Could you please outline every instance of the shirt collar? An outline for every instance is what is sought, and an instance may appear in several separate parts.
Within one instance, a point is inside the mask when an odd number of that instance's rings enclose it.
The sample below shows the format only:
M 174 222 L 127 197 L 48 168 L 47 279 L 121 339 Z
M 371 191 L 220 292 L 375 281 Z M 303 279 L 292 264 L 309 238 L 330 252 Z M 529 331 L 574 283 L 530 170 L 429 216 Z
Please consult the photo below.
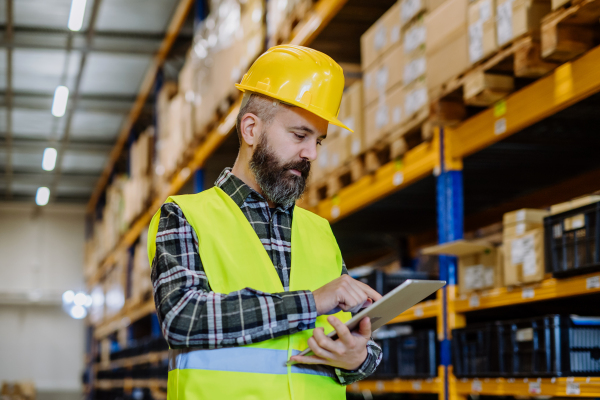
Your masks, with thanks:
M 233 201 L 241 208 L 250 196 L 256 200 L 266 202 L 265 198 L 237 177 L 231 172 L 231 168 L 228 167 L 223 170 L 214 184 L 221 189 L 234 200 Z M 284 207 L 280 205 L 277 205 L 276 210 L 284 212 L 288 211 L 292 212 L 294 207 L 293 203 L 290 207 Z

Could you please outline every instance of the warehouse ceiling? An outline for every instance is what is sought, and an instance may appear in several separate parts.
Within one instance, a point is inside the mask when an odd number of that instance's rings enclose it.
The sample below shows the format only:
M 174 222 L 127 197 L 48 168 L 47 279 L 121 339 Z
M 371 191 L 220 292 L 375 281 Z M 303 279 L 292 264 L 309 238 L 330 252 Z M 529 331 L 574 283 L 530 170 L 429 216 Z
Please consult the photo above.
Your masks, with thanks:
M 87 202 L 106 162 L 108 155 L 133 104 L 144 76 L 165 35 L 166 30 L 179 0 L 87 0 L 81 31 L 68 30 L 68 23 L 72 0 L 0 0 L 0 145 L 0 200 L 34 201 L 37 188 L 43 186 L 50 188 L 51 200 L 61 202 Z M 191 41 L 192 23 L 188 21 L 174 46 L 170 63 L 181 64 Z M 51 112 L 55 88 L 61 85 L 69 87 L 69 95 L 66 113 L 61 117 L 54 117 Z M 42 170 L 42 154 L 46 147 L 56 148 L 58 152 L 56 168 L 51 171 Z

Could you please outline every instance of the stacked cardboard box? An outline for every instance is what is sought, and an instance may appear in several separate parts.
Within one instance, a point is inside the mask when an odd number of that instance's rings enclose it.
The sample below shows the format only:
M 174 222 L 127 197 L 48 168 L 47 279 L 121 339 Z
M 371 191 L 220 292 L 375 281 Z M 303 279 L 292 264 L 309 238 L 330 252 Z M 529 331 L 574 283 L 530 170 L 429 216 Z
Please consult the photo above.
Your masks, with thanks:
M 468 37 L 467 10 L 468 0 L 446 0 L 443 4 L 425 16 L 425 25 L 427 32 L 425 43 L 425 50 L 427 58 L 427 86 L 429 98 L 437 98 L 440 94 L 440 90 L 446 82 L 467 70 L 470 65 L 468 53 L 469 48 Z
M 289 40 L 293 19 L 297 20 L 301 18 L 309 11 L 312 6 L 312 0 L 269 0 L 267 3 L 267 32 L 270 39 L 270 46 L 281 44 L 280 42 Z
M 405 61 L 401 30 L 401 4 L 397 1 L 361 38 L 361 65 L 363 72 L 363 79 L 364 138 L 364 149 L 370 148 L 383 137 L 399 127 L 403 120 L 403 97 L 401 91 L 403 76 L 403 68 Z
M 252 0 L 241 4 L 236 0 L 227 0 L 221 2 L 196 33 L 193 47 L 187 62 L 193 71 L 190 75 L 190 85 L 193 89 L 193 94 L 188 95 L 187 99 L 193 103 L 193 128 L 196 137 L 202 137 L 215 118 L 216 112 L 225 113 L 230 103 L 231 98 L 237 96 L 238 92 L 234 85 L 240 81 L 243 75 L 254 61 L 262 52 L 264 48 L 265 28 L 262 22 L 264 14 L 264 3 L 259 0 Z
M 131 290 L 130 297 L 133 303 L 137 303 L 143 300 L 148 294 L 152 292 L 152 283 L 150 277 L 150 273 L 151 271 L 147 253 L 147 239 L 148 231 L 144 230 L 141 234 L 137 245 L 135 246 L 133 258 L 133 264 L 131 276 Z
M 498 46 L 496 38 L 496 13 L 495 0 L 475 0 L 470 3 L 468 7 L 468 23 L 469 45 L 469 59 L 470 63 L 475 63 L 482 59 L 486 58 L 492 54 L 497 50 Z
M 502 282 L 501 255 L 498 248 L 488 242 L 481 240 L 474 241 L 460 240 L 455 241 L 423 249 L 422 253 L 426 255 L 453 255 L 458 257 L 458 270 L 459 290 L 460 294 L 468 294 L 478 290 L 488 289 L 501 286 Z
M 504 214 L 503 218 L 504 258 L 504 284 L 508 286 L 540 281 L 543 279 L 545 271 L 544 254 L 544 241 L 543 218 L 549 214 L 546 210 L 530 209 L 523 209 Z
M 117 255 L 115 261 L 115 265 L 107 275 L 103 284 L 104 288 L 104 293 L 105 316 L 110 317 L 118 313 L 122 308 L 124 306 L 126 294 L 126 276 L 129 258 L 128 251 L 124 251 Z
M 129 155 L 130 175 L 124 186 L 124 216 L 125 222 L 129 225 L 144 211 L 150 198 L 152 178 L 151 173 L 152 157 L 154 145 L 154 128 L 151 127 L 141 134 L 135 142 L 131 146 Z
M 310 184 L 318 184 L 324 180 L 330 172 L 346 164 L 351 160 L 361 154 L 365 147 L 364 143 L 363 112 L 362 106 L 363 96 L 363 89 L 361 81 L 357 81 L 345 89 L 342 99 L 338 116 L 338 119 L 355 132 L 352 132 L 334 125 L 329 124 L 327 137 L 318 148 L 318 152 L 317 159 L 311 165 Z

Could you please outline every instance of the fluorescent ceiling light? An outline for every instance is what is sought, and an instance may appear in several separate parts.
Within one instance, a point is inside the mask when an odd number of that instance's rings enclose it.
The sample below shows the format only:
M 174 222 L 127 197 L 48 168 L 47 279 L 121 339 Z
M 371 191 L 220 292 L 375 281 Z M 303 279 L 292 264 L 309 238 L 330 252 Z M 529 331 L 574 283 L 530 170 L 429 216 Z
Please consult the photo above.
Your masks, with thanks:
M 58 86 L 55 91 L 53 103 L 52 108 L 52 114 L 56 117 L 61 117 L 65 114 L 69 93 L 69 89 L 65 86 Z
M 49 147 L 44 150 L 42 164 L 42 168 L 46 171 L 52 171 L 55 167 L 57 156 L 57 150 L 54 148 Z
M 78 31 L 82 28 L 84 15 L 86 6 L 86 0 L 72 0 L 69 18 L 68 23 L 68 28 L 72 31 Z
M 47 204 L 49 200 L 50 192 L 49 188 L 45 187 L 40 187 L 37 189 L 36 198 L 36 204 L 40 206 L 43 206 Z

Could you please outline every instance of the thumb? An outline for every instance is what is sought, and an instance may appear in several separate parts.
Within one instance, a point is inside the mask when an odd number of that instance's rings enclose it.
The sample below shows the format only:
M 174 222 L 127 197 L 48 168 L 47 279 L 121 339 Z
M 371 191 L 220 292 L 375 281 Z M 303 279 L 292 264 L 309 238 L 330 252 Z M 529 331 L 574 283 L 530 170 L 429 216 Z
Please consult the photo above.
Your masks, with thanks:
M 359 327 L 358 334 L 362 336 L 366 339 L 369 340 L 371 336 L 371 325 L 370 318 L 366 317 L 361 320 Z

